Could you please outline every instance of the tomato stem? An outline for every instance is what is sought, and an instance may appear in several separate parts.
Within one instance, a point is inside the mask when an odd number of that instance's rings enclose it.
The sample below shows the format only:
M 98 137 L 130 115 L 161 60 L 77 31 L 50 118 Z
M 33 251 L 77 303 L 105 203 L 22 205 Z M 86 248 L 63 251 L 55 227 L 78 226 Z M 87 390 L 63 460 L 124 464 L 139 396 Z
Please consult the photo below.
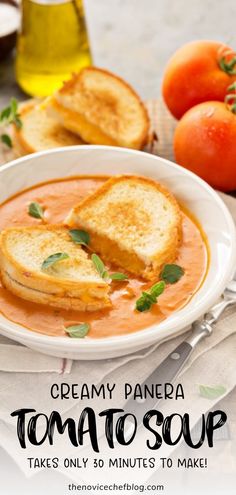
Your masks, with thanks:
M 236 93 L 236 81 L 233 83 L 229 86 L 228 85 L 227 91 L 235 91 Z
M 230 75 L 236 75 L 236 56 L 235 56 L 229 61 L 228 62 L 225 56 L 223 56 L 219 61 L 219 65 L 221 69 L 225 72 Z
M 225 97 L 225 102 L 227 106 L 227 107 L 232 113 L 236 114 L 236 82 L 234 82 L 234 83 L 229 86 L 228 85 L 227 92 L 235 91 L 233 92 L 235 93 L 228 93 Z

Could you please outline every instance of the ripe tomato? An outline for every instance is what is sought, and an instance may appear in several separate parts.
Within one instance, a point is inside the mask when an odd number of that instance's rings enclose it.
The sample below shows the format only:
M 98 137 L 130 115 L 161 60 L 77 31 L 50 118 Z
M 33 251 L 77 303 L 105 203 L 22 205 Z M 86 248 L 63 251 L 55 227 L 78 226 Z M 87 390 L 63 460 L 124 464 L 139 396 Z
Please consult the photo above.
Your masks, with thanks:
M 212 101 L 199 104 L 188 111 L 179 122 L 176 128 L 174 136 L 174 152 L 177 163 L 197 174 L 215 188 L 224 191 L 228 191 L 236 189 L 236 112 L 236 108 L 232 104 L 232 111 L 225 103 Z
M 227 87 L 233 83 L 236 79 L 236 58 L 232 49 L 222 43 L 211 41 L 195 41 L 185 45 L 174 54 L 167 65 L 164 75 L 162 91 L 164 99 L 170 111 L 177 119 L 181 118 L 184 113 L 192 107 L 204 101 L 223 101 L 226 93 Z

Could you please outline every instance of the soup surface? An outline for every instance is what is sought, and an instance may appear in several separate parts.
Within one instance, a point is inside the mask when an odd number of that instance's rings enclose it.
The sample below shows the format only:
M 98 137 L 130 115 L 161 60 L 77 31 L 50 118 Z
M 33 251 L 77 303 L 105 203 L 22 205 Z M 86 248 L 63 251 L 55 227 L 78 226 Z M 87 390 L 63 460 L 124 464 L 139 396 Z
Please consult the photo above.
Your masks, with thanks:
M 65 326 L 87 322 L 91 325 L 87 338 L 100 338 L 134 332 L 161 321 L 168 317 L 171 313 L 183 307 L 191 298 L 201 285 L 207 270 L 208 253 L 206 243 L 201 229 L 195 220 L 186 211 L 182 210 L 183 220 L 183 241 L 178 253 L 176 261 L 185 271 L 184 275 L 176 284 L 168 286 L 158 300 L 158 304 L 152 306 L 151 310 L 141 313 L 134 310 L 136 298 L 140 297 L 141 292 L 153 284 L 147 283 L 130 275 L 127 282 L 112 282 L 112 308 L 89 313 L 85 312 L 67 311 L 25 301 L 12 294 L 1 285 L 0 290 L 0 312 L 8 319 L 30 329 L 40 333 L 58 337 L 67 335 L 65 331 Z M 62 223 L 72 207 L 87 195 L 93 192 L 105 181 L 105 177 L 75 177 L 68 179 L 40 184 L 13 197 L 0 206 L 0 230 L 13 226 L 27 226 L 41 223 L 41 220 L 35 219 L 28 215 L 28 206 L 30 202 L 39 202 L 45 210 L 45 221 L 51 224 Z

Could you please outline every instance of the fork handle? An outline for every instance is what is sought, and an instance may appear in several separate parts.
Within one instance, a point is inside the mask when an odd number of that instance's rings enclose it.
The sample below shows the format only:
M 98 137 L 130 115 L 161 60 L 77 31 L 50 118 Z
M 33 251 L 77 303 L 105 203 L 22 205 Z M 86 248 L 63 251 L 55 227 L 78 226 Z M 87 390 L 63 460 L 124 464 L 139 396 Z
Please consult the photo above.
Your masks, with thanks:
M 146 379 L 145 384 L 162 383 L 168 382 L 172 382 L 180 372 L 191 353 L 198 343 L 205 337 L 210 335 L 212 331 L 212 326 L 205 320 L 194 322 L 192 326 L 192 331 L 189 337 L 181 343 L 165 358 L 151 375 Z
M 193 349 L 192 345 L 188 341 L 184 341 L 176 347 L 162 362 L 156 369 L 153 374 L 151 374 L 145 382 L 145 384 L 150 385 L 154 383 L 171 383 L 177 375 L 180 372 L 186 361 L 189 357 Z
M 155 370 L 145 381 L 142 385 L 144 385 L 151 388 L 153 384 L 157 383 L 159 384 L 172 383 L 178 375 L 189 357 L 195 346 L 199 341 L 207 335 L 206 331 L 201 329 L 195 329 L 196 336 L 198 333 L 198 339 L 194 342 L 192 344 L 186 340 L 179 344 L 161 363 Z M 129 411 L 135 414 L 139 425 L 141 424 L 144 413 L 149 409 L 155 408 L 161 399 L 157 400 L 150 397 L 139 400 L 132 397 L 125 403 L 125 410 Z
M 142 385 L 144 385 L 151 388 L 154 383 L 163 384 L 168 383 L 172 383 L 174 379 L 178 374 L 191 353 L 193 348 L 190 344 L 184 341 L 173 351 L 169 354 L 155 370 L 145 381 Z M 142 425 L 142 420 L 144 415 L 147 411 L 155 408 L 161 399 L 155 399 L 148 397 L 145 399 L 138 399 L 134 400 L 133 395 L 125 404 L 125 410 L 128 412 L 132 412 L 136 417 L 138 426 Z

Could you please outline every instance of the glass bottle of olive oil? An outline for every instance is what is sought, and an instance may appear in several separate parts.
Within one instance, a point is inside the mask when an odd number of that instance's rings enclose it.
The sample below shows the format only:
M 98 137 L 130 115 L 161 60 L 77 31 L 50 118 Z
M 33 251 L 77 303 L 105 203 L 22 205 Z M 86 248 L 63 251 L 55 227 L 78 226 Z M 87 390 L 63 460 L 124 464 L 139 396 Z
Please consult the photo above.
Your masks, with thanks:
M 17 82 L 25 92 L 33 96 L 47 96 L 51 94 L 62 85 L 63 81 L 68 80 L 73 72 L 77 72 L 84 67 L 91 64 L 91 56 L 85 20 L 82 0 L 22 0 L 22 25 L 21 30 L 18 36 L 16 66 L 16 74 Z

